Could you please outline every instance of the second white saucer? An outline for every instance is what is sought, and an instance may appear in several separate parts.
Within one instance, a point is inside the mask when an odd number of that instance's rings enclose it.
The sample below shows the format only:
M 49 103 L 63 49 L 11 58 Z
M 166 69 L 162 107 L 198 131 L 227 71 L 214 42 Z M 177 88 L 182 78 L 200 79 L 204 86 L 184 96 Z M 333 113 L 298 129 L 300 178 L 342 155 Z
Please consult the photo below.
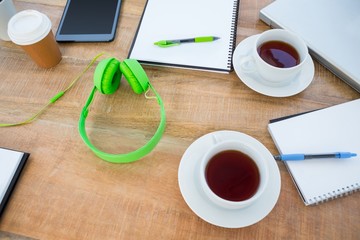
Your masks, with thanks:
M 240 62 L 241 58 L 246 57 L 249 53 L 250 47 L 259 35 L 255 35 L 245 39 L 239 43 L 234 52 L 233 57 L 233 64 L 235 72 L 243 83 L 253 90 L 257 92 L 268 96 L 277 97 L 286 97 L 294 95 L 299 93 L 306 89 L 309 86 L 313 79 L 315 70 L 313 60 L 309 55 L 303 69 L 300 73 L 296 79 L 294 79 L 288 84 L 280 87 L 270 86 L 263 83 L 264 81 L 260 75 L 255 72 L 251 73 L 245 72 L 241 69 Z
M 178 173 L 178 180 L 181 193 L 186 203 L 194 213 L 204 220 L 214 225 L 227 228 L 239 228 L 248 226 L 257 223 L 268 215 L 274 207 L 277 202 L 280 193 L 281 183 L 280 173 L 277 164 L 269 151 L 264 145 L 254 138 L 241 132 L 231 131 L 216 131 L 205 135 L 199 138 L 192 143 L 185 152 L 180 163 Z M 200 185 L 196 179 L 196 170 L 199 166 L 199 161 L 206 152 L 209 146 L 214 145 L 214 134 L 221 139 L 233 139 L 243 142 L 257 150 L 262 157 L 267 160 L 269 169 L 269 183 L 261 197 L 253 204 L 245 208 L 231 210 L 220 207 L 208 200 L 202 190 Z

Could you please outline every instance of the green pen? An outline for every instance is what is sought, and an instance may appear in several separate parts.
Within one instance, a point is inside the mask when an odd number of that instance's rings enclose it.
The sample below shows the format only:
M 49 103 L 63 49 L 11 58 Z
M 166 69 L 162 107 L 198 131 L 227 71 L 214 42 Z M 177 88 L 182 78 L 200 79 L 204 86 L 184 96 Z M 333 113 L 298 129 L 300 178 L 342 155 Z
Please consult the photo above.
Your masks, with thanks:
M 200 37 L 191 38 L 185 39 L 165 40 L 161 40 L 159 41 L 154 43 L 154 45 L 156 45 L 160 47 L 168 47 L 175 46 L 179 45 L 183 43 L 193 43 L 210 42 L 215 41 L 219 39 L 220 39 L 220 37 L 210 36 L 202 36 Z

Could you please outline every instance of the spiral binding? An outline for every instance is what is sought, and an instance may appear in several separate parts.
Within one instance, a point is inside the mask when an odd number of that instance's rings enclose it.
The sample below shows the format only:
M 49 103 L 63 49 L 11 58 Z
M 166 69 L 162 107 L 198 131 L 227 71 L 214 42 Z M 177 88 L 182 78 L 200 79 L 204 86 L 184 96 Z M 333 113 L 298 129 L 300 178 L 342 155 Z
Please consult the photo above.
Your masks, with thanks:
M 239 10 L 239 0 L 235 0 L 234 2 L 232 18 L 231 30 L 230 41 L 228 58 L 228 62 L 227 67 L 231 70 L 233 69 L 232 62 L 232 56 L 236 46 L 237 25 L 238 21 L 237 22 Z
M 329 193 L 328 193 L 309 199 L 309 204 L 312 205 L 312 204 L 317 205 L 337 198 L 346 196 L 351 194 L 360 190 L 360 185 L 359 183 L 355 183 L 355 184 L 335 190 Z

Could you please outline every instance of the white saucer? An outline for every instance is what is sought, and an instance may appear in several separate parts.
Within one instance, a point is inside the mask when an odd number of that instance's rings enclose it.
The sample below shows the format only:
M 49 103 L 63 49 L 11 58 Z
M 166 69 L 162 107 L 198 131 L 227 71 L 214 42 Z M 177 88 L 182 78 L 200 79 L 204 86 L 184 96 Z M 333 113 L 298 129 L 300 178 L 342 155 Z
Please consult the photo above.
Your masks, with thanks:
M 230 228 L 239 228 L 251 225 L 261 220 L 268 215 L 275 205 L 279 197 L 281 184 L 279 169 L 273 157 L 266 147 L 262 145 L 259 141 L 245 134 L 234 131 L 217 131 L 205 135 L 199 138 L 191 144 L 185 152 L 180 163 L 178 173 L 178 178 L 180 190 L 185 201 L 192 211 L 202 219 L 210 223 L 221 227 Z M 214 144 L 214 133 L 218 139 L 235 139 L 246 143 L 257 149 L 264 158 L 268 160 L 269 174 L 269 183 L 262 196 L 253 204 L 246 208 L 231 210 L 220 207 L 216 205 L 206 198 L 196 177 L 196 172 L 200 159 L 207 150 L 207 146 Z
M 314 64 L 310 54 L 305 63 L 304 68 L 299 74 L 297 78 L 293 80 L 288 84 L 284 86 L 278 87 L 266 85 L 262 83 L 264 81 L 260 75 L 256 72 L 252 73 L 245 73 L 242 69 L 240 65 L 240 59 L 248 55 L 250 51 L 250 47 L 259 35 L 255 35 L 245 39 L 239 43 L 234 52 L 233 57 L 233 63 L 234 69 L 240 80 L 250 88 L 255 91 L 262 94 L 269 96 L 276 97 L 286 97 L 294 95 L 301 92 L 309 86 L 313 79 L 314 75 Z

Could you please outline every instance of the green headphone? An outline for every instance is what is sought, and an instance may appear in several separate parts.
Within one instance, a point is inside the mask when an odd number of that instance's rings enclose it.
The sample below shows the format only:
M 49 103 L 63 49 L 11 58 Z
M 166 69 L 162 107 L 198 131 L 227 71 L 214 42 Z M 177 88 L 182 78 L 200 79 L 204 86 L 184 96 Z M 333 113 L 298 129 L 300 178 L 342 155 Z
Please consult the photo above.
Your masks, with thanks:
M 115 163 L 126 163 L 136 161 L 151 152 L 160 140 L 165 129 L 165 125 L 166 119 L 164 106 L 160 96 L 150 83 L 148 78 L 144 70 L 136 59 L 127 59 L 120 63 L 116 58 L 109 58 L 99 62 L 94 74 L 94 87 L 81 113 L 79 121 L 79 129 L 80 135 L 87 146 L 99 157 L 104 160 Z M 88 138 L 85 128 L 85 121 L 89 111 L 89 107 L 94 97 L 95 92 L 98 91 L 104 94 L 112 94 L 119 88 L 122 73 L 135 93 L 140 94 L 146 92 L 151 89 L 155 95 L 161 111 L 161 119 L 158 127 L 153 137 L 144 145 L 135 151 L 123 154 L 112 154 L 103 152 L 95 147 Z

